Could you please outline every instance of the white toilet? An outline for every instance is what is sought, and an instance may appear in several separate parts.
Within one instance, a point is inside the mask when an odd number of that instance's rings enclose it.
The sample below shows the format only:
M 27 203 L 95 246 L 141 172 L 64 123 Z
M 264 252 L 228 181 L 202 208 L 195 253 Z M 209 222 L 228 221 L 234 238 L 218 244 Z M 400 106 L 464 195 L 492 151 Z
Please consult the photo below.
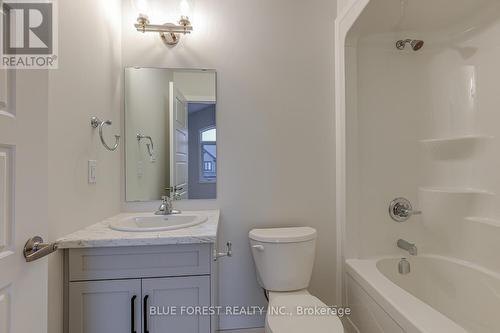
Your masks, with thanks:
M 269 307 L 274 313 L 268 312 L 266 319 L 266 333 L 341 333 L 345 331 L 339 318 L 333 315 L 304 314 L 304 311 L 311 311 L 316 308 L 326 309 L 326 305 L 307 291 L 312 271 L 315 253 L 315 246 L 317 234 L 315 229 L 308 227 L 254 229 L 249 232 L 250 243 L 256 267 L 258 283 L 269 292 Z

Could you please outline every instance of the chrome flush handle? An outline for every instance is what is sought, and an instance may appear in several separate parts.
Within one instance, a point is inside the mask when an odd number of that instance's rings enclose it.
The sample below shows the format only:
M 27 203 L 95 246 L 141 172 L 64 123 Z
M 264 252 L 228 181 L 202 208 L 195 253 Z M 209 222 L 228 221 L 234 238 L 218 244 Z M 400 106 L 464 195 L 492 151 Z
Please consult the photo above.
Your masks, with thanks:
M 215 248 L 214 251 L 214 261 L 216 261 L 220 258 L 225 257 L 232 257 L 232 242 L 230 241 L 229 240 L 226 244 L 226 252 L 219 252 L 219 254 Z

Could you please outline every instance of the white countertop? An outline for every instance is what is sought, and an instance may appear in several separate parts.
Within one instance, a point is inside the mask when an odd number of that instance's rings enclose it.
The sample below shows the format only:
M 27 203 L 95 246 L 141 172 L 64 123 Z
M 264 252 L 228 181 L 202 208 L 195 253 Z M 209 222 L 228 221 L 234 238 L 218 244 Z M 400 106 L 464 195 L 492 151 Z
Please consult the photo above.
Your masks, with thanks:
M 151 215 L 151 213 L 122 213 L 104 220 L 88 227 L 65 236 L 57 240 L 60 249 L 77 248 L 106 247 L 134 246 L 155 245 L 187 244 L 206 243 L 214 243 L 216 240 L 220 214 L 219 210 L 207 210 L 209 211 L 183 212 L 188 213 L 205 214 L 208 219 L 204 223 L 190 227 L 173 230 L 150 232 L 129 232 L 113 230 L 109 226 L 110 221 L 114 219 L 122 219 L 127 217 Z

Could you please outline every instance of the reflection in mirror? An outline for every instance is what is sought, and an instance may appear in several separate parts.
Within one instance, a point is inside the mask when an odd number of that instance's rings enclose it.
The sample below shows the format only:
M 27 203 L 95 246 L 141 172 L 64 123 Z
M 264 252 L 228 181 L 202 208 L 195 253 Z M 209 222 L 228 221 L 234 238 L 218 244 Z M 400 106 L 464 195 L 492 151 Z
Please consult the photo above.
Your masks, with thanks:
M 216 72 L 211 70 L 146 68 L 125 68 L 125 145 L 126 201 L 144 201 L 159 200 L 164 194 L 176 199 L 216 199 L 217 165 L 216 102 Z

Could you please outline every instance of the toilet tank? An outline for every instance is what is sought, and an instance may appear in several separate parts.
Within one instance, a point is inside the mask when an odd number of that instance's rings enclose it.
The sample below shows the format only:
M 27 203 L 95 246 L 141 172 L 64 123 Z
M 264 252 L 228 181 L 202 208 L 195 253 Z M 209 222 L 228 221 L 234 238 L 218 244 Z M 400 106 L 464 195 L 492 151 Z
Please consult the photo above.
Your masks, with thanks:
M 315 254 L 315 247 L 317 234 L 315 229 L 308 227 L 296 227 L 292 228 L 278 228 L 254 229 L 249 232 L 250 244 L 256 268 L 258 282 L 265 289 L 271 291 L 290 291 L 304 289 L 308 287 L 312 272 Z

